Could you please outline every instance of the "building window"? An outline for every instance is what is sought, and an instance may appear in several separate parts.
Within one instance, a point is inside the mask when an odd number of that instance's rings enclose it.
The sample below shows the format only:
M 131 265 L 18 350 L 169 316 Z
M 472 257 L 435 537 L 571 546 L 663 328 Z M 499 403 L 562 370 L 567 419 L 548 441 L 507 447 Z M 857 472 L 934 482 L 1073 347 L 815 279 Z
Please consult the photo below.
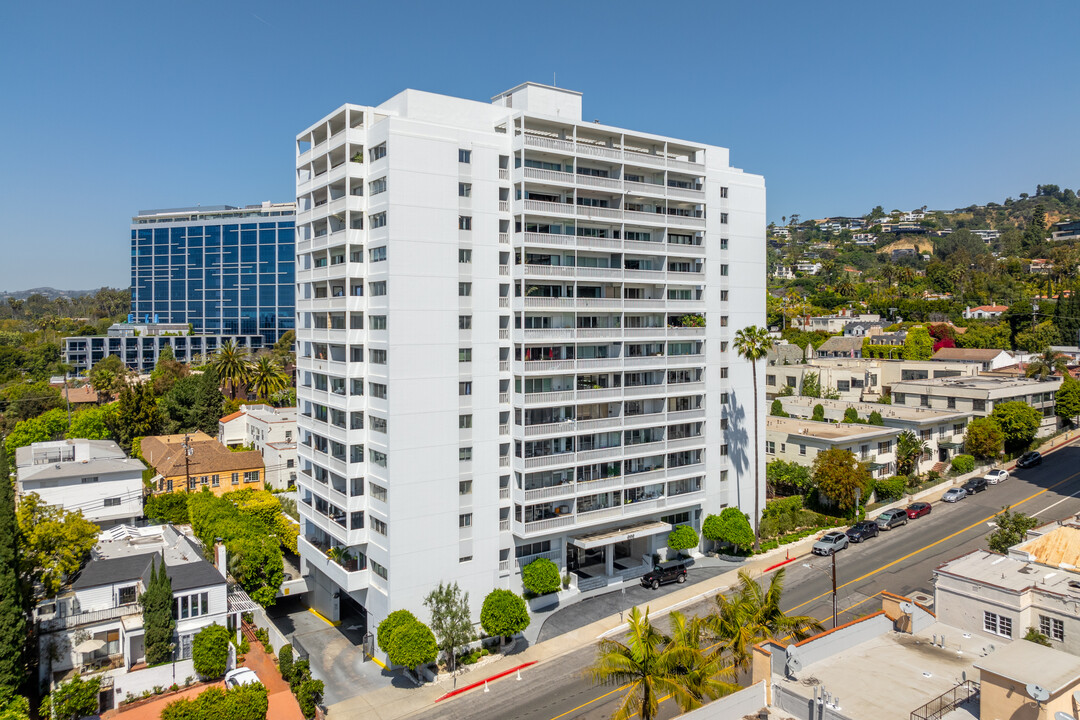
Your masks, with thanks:
M 370 320 L 370 330 L 387 330 L 387 316 L 383 315 L 373 315 L 369 316 Z
M 380 212 L 369 216 L 369 224 L 371 229 L 381 228 L 387 225 L 387 212 Z
M 386 191 L 387 187 L 387 180 L 385 176 L 369 182 L 369 195 L 376 195 Z
M 120 506 L 121 502 L 121 498 L 117 497 L 118 498 L 104 498 L 104 507 L 115 507 Z
M 384 580 L 388 580 L 388 572 L 386 568 L 382 566 L 378 563 L 373 560 L 369 562 L 373 571 L 373 572 Z
M 772 386 L 776 385 L 776 376 L 767 374 L 766 377 L 766 386 Z
M 211 483 L 212 487 L 220 487 L 220 477 L 217 473 L 211 476 Z
M 173 602 L 173 618 L 177 620 L 199 617 L 209 614 L 208 592 L 204 592 L 187 595 L 174 597 Z
M 369 282 L 370 295 L 375 296 L 385 296 L 387 292 L 387 281 Z
M 720 473 L 720 481 L 725 483 L 728 479 L 728 471 L 723 469 Z
M 472 513 L 459 514 L 459 528 L 472 527 Z
M 983 399 L 972 399 L 972 410 L 982 412 L 986 410 L 986 401 Z
M 380 501 L 385 502 L 387 501 L 387 489 L 375 483 L 369 482 L 369 495 L 373 498 Z
M 471 283 L 467 282 L 459 282 L 459 296 L 463 297 L 467 297 L 471 296 Z
M 382 349 L 373 349 L 375 348 L 369 350 L 369 361 L 374 364 L 386 364 L 387 360 L 387 351 Z
M 385 142 L 384 142 L 369 149 L 369 160 L 374 161 L 380 159 L 386 156 L 387 152 L 387 147 Z
M 237 472 L 233 472 L 231 476 L 231 482 L 234 486 L 235 485 L 239 484 L 239 473 Z
M 721 405 L 727 405 L 729 402 L 729 393 L 720 393 L 719 400 Z
M 459 495 L 470 495 L 472 492 L 472 480 L 465 480 L 463 481 L 459 481 Z
M 723 444 L 719 446 L 720 454 L 722 456 L 728 456 L 729 452 L 729 448 L 727 444 Z
M 459 330 L 467 330 L 471 329 L 472 323 L 472 317 L 467 315 L 463 316 L 459 316 Z
M 956 397 L 947 397 L 947 409 L 956 409 Z
M 472 461 L 472 447 L 465 447 L 463 448 L 459 448 L 459 461 L 461 462 Z
M 462 264 L 468 264 L 472 262 L 472 249 L 459 249 L 458 254 L 458 262 Z
M 471 556 L 464 556 L 459 558 L 459 563 L 464 563 L 472 561 L 473 557 L 473 556 L 469 555 Z
M 886 454 L 892 452 L 892 445 L 891 441 L 883 441 L 878 443 L 878 454 Z
M 387 455 L 381 452 L 374 450 L 368 450 L 368 456 L 370 461 L 377 466 L 385 468 L 387 465 Z
M 381 399 L 387 399 L 387 386 L 381 383 L 369 382 L 369 393 L 374 397 Z
M 387 259 L 387 246 L 381 246 L 369 249 L 370 262 L 374 263 L 384 261 Z
M 459 382 L 459 396 L 471 396 L 472 388 L 472 382 Z
M 459 163 L 471 163 L 471 150 L 459 149 L 458 154 L 458 159 Z
M 728 198 L 728 187 L 722 186 L 720 188 L 720 197 L 725 199 Z
M 459 348 L 459 363 L 472 363 L 472 348 Z
M 730 267 L 726 264 L 721 264 L 720 268 L 721 272 L 721 276 L 728 276 L 728 267 Z
M 1053 618 L 1043 615 L 1039 615 L 1040 633 L 1053 640 L 1060 641 L 1064 641 L 1064 625 L 1063 620 L 1057 618 Z
M 458 195 L 461 197 L 471 197 L 471 183 L 462 183 L 464 182 L 458 184 Z
M 1012 619 L 989 611 L 984 611 L 984 630 L 987 632 L 1009 638 L 1012 637 Z
M 807 453 L 807 446 L 804 444 L 800 444 L 799 447 L 799 454 L 804 457 Z
M 728 327 L 729 320 L 729 316 L 721 316 L 720 319 L 720 327 Z
M 470 216 L 459 216 L 459 230 L 472 230 L 472 223 L 471 225 L 472 217 Z
M 463 415 L 459 415 L 459 429 L 468 429 L 472 428 L 472 414 L 465 414 Z
M 720 223 L 723 224 L 728 224 L 728 213 L 720 213 Z
M 775 454 L 775 441 L 766 441 L 766 454 Z
M 378 533 L 383 535 L 387 535 L 388 528 L 387 523 L 375 517 L 370 517 L 371 524 L 371 528 Z
M 725 302 L 729 300 L 729 291 L 727 290 L 721 290 L 720 293 L 720 301 Z
M 91 477 L 85 477 L 81 478 L 81 484 L 86 484 L 97 483 L 100 479 L 96 476 Z

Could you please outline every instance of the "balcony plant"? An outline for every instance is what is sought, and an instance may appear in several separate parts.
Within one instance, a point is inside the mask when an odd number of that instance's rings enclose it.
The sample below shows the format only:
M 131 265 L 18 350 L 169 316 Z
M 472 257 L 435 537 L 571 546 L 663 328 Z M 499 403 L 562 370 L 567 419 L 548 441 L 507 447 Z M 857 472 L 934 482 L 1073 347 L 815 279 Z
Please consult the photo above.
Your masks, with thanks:
M 344 567 L 349 562 L 354 559 L 348 549 L 342 546 L 331 546 L 326 552 L 327 558 Z
M 363 151 L 358 151 L 352 156 L 351 161 L 358 163 L 363 163 L 364 159 L 363 158 Z

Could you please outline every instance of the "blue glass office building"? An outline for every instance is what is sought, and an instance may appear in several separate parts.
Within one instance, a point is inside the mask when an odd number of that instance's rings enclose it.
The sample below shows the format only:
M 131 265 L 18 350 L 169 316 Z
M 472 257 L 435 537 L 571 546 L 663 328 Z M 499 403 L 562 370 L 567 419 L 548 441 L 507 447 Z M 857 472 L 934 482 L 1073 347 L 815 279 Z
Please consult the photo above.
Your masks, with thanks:
M 195 334 L 261 335 L 265 344 L 274 343 L 286 331 L 295 328 L 295 203 L 264 203 L 245 207 L 220 206 L 141 211 L 132 221 L 131 240 L 132 321 L 137 322 L 190 323 Z

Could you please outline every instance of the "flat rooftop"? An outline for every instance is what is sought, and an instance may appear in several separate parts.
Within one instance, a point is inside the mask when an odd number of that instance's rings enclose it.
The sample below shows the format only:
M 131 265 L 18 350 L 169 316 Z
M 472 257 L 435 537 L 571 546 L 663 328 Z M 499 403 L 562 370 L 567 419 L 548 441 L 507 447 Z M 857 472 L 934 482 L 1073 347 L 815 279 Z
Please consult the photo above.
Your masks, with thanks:
M 774 682 L 803 697 L 812 698 L 815 686 L 821 686 L 839 700 L 841 714 L 850 718 L 885 720 L 909 720 L 910 713 L 958 684 L 963 671 L 974 678 L 973 666 L 983 655 L 987 640 L 974 636 L 965 637 L 961 630 L 939 623 L 935 623 L 915 635 L 890 631 L 803 667 L 795 680 L 773 676 Z M 934 635 L 946 636 L 945 648 L 938 647 L 931 642 Z
M 1039 533 L 1039 535 L 1010 548 L 1010 555 L 1022 556 L 1026 554 L 1030 559 L 1041 564 L 1073 570 L 1080 568 L 1080 521 L 1075 519 L 1060 525 L 1043 526 L 1032 533 Z
M 797 396 L 779 397 L 785 407 L 793 405 L 812 409 L 814 405 L 820 404 L 825 408 L 843 411 L 850 407 L 856 409 L 861 416 L 867 416 L 873 412 L 878 412 L 882 417 L 914 422 L 928 422 L 943 421 L 968 417 L 970 413 L 925 408 L 839 400 L 821 399 Z
M 1061 379 L 1041 381 L 1032 378 L 986 374 L 963 377 L 941 378 L 931 378 L 915 380 L 901 380 L 895 385 L 914 385 L 932 387 L 972 389 L 977 390 L 994 390 L 1006 388 L 1029 390 L 1035 390 L 1038 386 L 1046 391 L 1054 391 L 1061 384 Z
M 201 545 L 194 538 L 193 532 L 190 526 L 157 525 L 148 527 L 117 526 L 100 534 L 98 543 L 93 550 L 92 556 L 96 559 L 113 559 L 141 555 L 152 552 L 163 555 L 167 565 L 178 565 L 203 560 Z
M 1019 593 L 1031 589 L 1036 589 L 1041 593 L 1056 595 L 1080 602 L 1080 573 L 1064 568 L 1060 568 L 981 550 L 976 550 L 943 564 L 936 569 L 935 573 L 962 579 L 967 579 L 995 587 Z
M 895 428 L 851 423 L 832 423 L 793 418 L 770 416 L 766 419 L 766 430 L 832 441 L 837 440 L 852 440 L 896 435 L 899 431 Z

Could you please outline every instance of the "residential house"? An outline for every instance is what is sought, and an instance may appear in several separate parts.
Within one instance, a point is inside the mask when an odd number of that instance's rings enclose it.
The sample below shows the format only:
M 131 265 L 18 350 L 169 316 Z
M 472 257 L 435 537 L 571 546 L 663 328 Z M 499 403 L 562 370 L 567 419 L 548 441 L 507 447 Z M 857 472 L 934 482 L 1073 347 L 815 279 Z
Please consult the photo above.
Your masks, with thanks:
M 1043 417 L 1038 436 L 1052 434 L 1058 428 L 1058 420 L 1055 414 L 1055 394 L 1062 382 L 1060 378 L 1041 381 L 1022 377 L 973 376 L 969 377 L 938 377 L 933 379 L 907 380 L 892 384 L 892 401 L 894 405 L 969 412 L 976 417 L 984 417 L 990 415 L 996 405 L 1006 402 L 1023 402 L 1039 410 Z
M 935 352 L 931 359 L 932 361 L 965 362 L 977 364 L 983 372 L 988 372 L 1011 366 L 1015 366 L 1017 361 L 1013 355 L 1005 350 L 994 349 L 954 348 L 942 348 Z
M 983 230 L 970 230 L 971 233 L 981 238 L 984 242 L 989 243 L 1000 238 L 1001 231 L 997 230 L 981 229 Z
M 855 321 L 843 325 L 843 336 L 863 337 L 883 330 L 885 324 L 881 321 Z
M 991 319 L 999 317 L 1008 310 L 1008 306 L 1000 305 L 986 305 L 984 306 L 978 306 L 974 308 L 966 307 L 962 314 L 965 319 Z
M 1069 240 L 1080 239 L 1080 220 L 1067 220 L 1053 224 L 1055 229 L 1050 239 L 1056 241 L 1061 240 Z
M 64 362 L 72 367 L 76 373 L 86 373 L 101 360 L 110 355 L 117 355 L 128 368 L 136 372 L 148 373 L 153 370 L 163 349 L 169 347 L 178 361 L 192 363 L 198 362 L 200 358 L 214 354 L 226 341 L 232 341 L 240 347 L 254 351 L 263 346 L 264 336 L 255 333 L 240 335 L 233 333 L 211 332 L 192 334 L 187 323 L 161 323 L 148 319 L 144 322 L 115 323 L 108 328 L 106 335 L 65 337 L 63 349 Z M 209 323 L 221 323 L 218 318 Z
M 858 246 L 872 246 L 876 245 L 877 237 L 874 233 L 855 233 L 853 236 L 854 244 Z
M 774 343 L 767 353 L 766 360 L 768 366 L 798 364 L 804 362 L 805 359 L 813 356 L 813 346 L 808 343 L 805 349 L 785 341 L 779 341 Z
M 815 356 L 823 358 L 861 358 L 863 338 L 860 336 L 835 336 L 829 338 L 816 349 Z
M 772 398 L 783 392 L 801 393 L 806 375 L 812 373 L 816 375 L 822 391 L 835 391 L 843 401 L 870 401 L 879 399 L 883 394 L 890 394 L 893 384 L 905 380 L 977 376 L 979 367 L 970 363 L 876 359 L 866 358 L 829 358 L 813 357 L 799 363 L 766 367 L 765 388 L 767 397 Z M 871 336 L 871 341 L 882 336 Z
M 800 261 L 796 263 L 795 268 L 796 272 L 801 272 L 808 275 L 817 275 L 821 270 L 823 266 L 821 262 Z
M 1054 263 L 1047 259 L 1031 259 L 1027 265 L 1027 270 L 1029 274 L 1040 275 L 1046 275 L 1050 274 L 1054 267 Z
M 786 280 L 793 280 L 796 276 L 794 270 L 789 266 L 777 265 L 772 274 L 774 278 Z
M 214 623 L 232 629 L 239 627 L 239 614 L 258 607 L 239 589 L 230 589 L 224 573 L 225 555 L 223 546 L 217 549 L 217 566 L 203 559 L 203 548 L 189 530 L 167 525 L 147 527 L 117 526 L 102 534 L 87 564 L 55 597 L 39 603 L 35 610 L 38 632 L 39 677 L 43 683 L 59 682 L 76 675 L 101 678 L 100 711 L 112 709 L 127 696 L 138 696 L 156 686 L 168 686 L 196 674 L 191 661 L 193 637 L 201 629 Z M 151 668 L 145 666 L 144 625 L 139 597 L 148 587 L 152 563 L 163 564 L 172 584 L 173 616 L 176 621 L 174 662 Z M 97 641 L 98 649 L 81 653 L 76 647 L 87 641 Z
M 36 443 L 16 449 L 17 491 L 19 497 L 35 492 L 46 504 L 58 506 L 70 511 L 81 511 L 84 517 L 105 529 L 121 523 L 133 523 L 143 515 L 143 473 L 146 468 L 138 459 L 128 457 L 114 441 L 106 440 L 71 439 Z
M 262 489 L 265 478 L 265 464 L 259 451 L 231 451 L 217 440 L 200 431 L 195 433 L 144 437 L 141 444 L 142 457 L 155 469 L 154 493 L 189 491 L 196 491 L 205 487 L 217 495 L 244 488 Z
M 296 452 L 297 408 L 276 408 L 261 404 L 241 405 L 240 410 L 220 419 L 218 441 L 228 447 L 251 447 L 263 456 L 266 482 L 275 489 L 284 489 L 294 486 L 296 479 Z M 341 428 L 345 428 L 345 414 L 334 411 L 332 422 Z
M 836 314 L 825 316 L 804 316 L 796 317 L 791 320 L 791 326 L 808 332 L 821 331 L 831 334 L 840 333 L 849 322 L 879 322 L 881 319 L 880 315 L 867 313 L 863 314 L 855 314 L 848 308 L 842 308 Z
M 74 387 L 66 387 L 62 388 L 61 392 L 66 402 L 70 404 L 73 408 L 77 408 L 97 405 L 99 400 L 98 394 L 89 383 Z
M 861 461 L 870 463 L 872 474 L 876 477 L 886 477 L 895 473 L 895 444 L 900 431 L 895 428 L 860 424 L 822 422 L 802 419 L 769 416 L 766 420 L 765 462 L 778 459 L 810 466 L 818 454 L 834 448 L 849 450 Z
M 920 458 L 917 471 L 921 473 L 933 469 L 937 463 L 945 463 L 961 451 L 965 431 L 972 414 L 963 412 L 933 410 L 922 408 L 792 396 L 780 398 L 784 411 L 796 418 L 808 419 L 812 417 L 814 406 L 821 405 L 825 412 L 824 416 L 827 421 L 840 422 L 849 408 L 855 410 L 859 417 L 865 420 L 874 412 L 880 414 L 884 426 L 894 428 L 900 432 L 911 431 L 927 445 L 927 452 Z

